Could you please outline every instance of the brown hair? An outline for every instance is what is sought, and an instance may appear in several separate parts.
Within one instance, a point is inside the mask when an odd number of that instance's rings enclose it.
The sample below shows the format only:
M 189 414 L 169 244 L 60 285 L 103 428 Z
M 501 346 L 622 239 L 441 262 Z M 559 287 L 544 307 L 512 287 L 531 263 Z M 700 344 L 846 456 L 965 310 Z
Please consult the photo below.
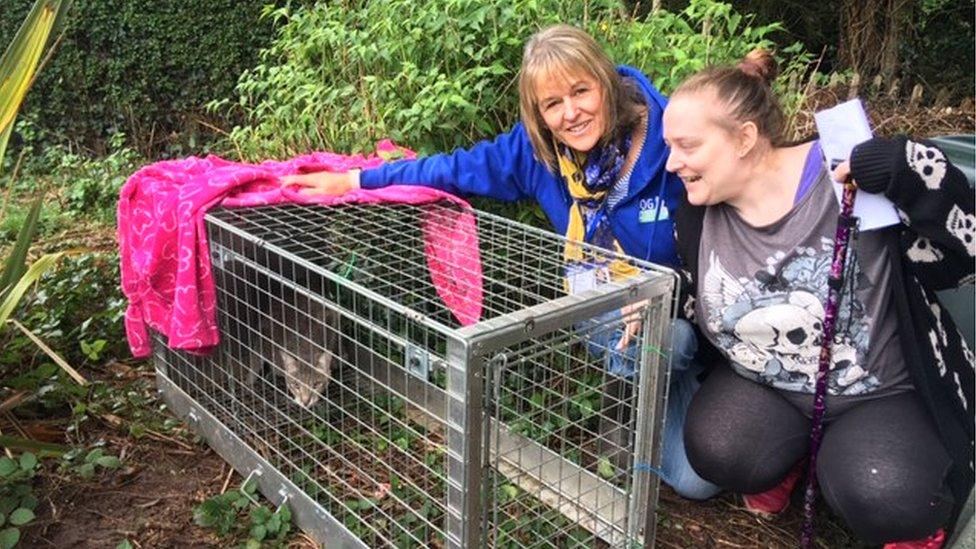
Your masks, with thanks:
M 712 67 L 699 72 L 682 83 L 672 94 L 672 98 L 687 93 L 713 90 L 718 98 L 725 103 L 729 118 L 736 123 L 755 122 L 760 135 L 766 138 L 775 146 L 782 145 L 785 120 L 782 110 L 771 86 L 778 73 L 778 64 L 770 52 L 760 48 L 754 50 L 735 66 Z M 728 121 L 721 120 L 717 122 L 731 129 L 734 125 Z
M 534 34 L 525 45 L 519 77 L 520 115 L 529 137 L 536 157 L 554 173 L 558 171 L 557 157 L 553 138 L 540 113 L 535 85 L 539 80 L 583 73 L 593 77 L 603 89 L 603 108 L 606 115 L 606 128 L 600 142 L 603 146 L 620 135 L 631 132 L 638 122 L 644 100 L 640 91 L 632 84 L 624 82 L 606 53 L 589 34 L 575 27 L 561 24 L 548 27 Z

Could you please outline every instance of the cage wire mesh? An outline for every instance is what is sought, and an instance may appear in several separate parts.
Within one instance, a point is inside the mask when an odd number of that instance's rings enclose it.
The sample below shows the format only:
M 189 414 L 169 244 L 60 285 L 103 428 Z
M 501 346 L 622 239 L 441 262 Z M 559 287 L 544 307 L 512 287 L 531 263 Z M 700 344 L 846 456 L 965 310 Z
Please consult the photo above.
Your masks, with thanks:
M 277 206 L 216 210 L 206 217 L 222 335 L 220 347 L 207 357 L 169 350 L 157 335 L 154 349 L 157 378 L 164 397 L 243 475 L 256 480 L 263 493 L 277 504 L 289 504 L 299 525 L 322 543 L 356 546 L 437 547 L 627 547 L 652 544 L 658 483 L 654 468 L 659 461 L 667 379 L 667 341 L 676 287 L 672 272 L 635 259 L 615 256 L 636 268 L 636 275 L 571 295 L 567 294 L 561 237 L 475 210 L 476 253 L 443 255 L 450 281 L 433 277 L 431 263 L 447 229 L 463 213 L 449 202 L 418 205 Z M 479 304 L 459 302 L 458 297 L 481 302 L 479 321 L 463 327 L 456 311 Z M 628 320 L 639 329 L 629 345 L 616 348 Z M 458 288 L 449 307 L 443 285 L 478 284 L 479 288 Z

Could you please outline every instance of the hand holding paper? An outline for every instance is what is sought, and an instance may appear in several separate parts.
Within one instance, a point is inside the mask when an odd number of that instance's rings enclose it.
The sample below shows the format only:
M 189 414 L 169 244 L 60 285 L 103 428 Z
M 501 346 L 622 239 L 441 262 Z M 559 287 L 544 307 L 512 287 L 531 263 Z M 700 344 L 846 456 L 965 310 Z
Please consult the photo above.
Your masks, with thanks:
M 815 120 L 820 136 L 821 147 L 824 153 L 827 169 L 832 171 L 842 163 L 848 161 L 852 151 L 855 146 L 874 137 L 860 99 L 854 99 L 825 110 L 815 113 Z M 856 199 L 853 214 L 860 219 L 860 230 L 865 231 L 897 224 L 899 220 L 894 205 L 884 196 L 860 191 Z M 843 184 L 835 181 L 834 186 L 835 195 L 839 204 L 842 196 Z M 845 172 L 849 174 L 849 164 Z

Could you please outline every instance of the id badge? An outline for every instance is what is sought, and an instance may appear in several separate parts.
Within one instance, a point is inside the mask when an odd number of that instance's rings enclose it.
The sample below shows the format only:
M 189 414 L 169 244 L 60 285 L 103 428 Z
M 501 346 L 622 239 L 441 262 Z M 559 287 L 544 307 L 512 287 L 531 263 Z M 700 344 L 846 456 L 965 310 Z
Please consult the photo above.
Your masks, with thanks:
M 594 289 L 599 285 L 609 280 L 609 269 L 605 266 L 580 263 L 575 263 L 566 267 L 566 277 L 569 294 L 577 294 Z

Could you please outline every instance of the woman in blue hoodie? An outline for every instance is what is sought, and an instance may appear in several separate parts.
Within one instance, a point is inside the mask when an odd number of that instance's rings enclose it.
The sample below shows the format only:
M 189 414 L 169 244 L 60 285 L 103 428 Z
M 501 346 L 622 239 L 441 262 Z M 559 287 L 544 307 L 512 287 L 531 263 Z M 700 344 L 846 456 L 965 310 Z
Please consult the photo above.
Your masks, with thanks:
M 284 177 L 282 183 L 304 186 L 307 193 L 341 194 L 354 188 L 378 188 L 393 184 L 412 184 L 428 186 L 462 196 L 477 195 L 508 201 L 533 199 L 542 207 L 556 231 L 575 241 L 583 241 L 663 265 L 674 266 L 677 260 L 673 237 L 672 214 L 684 191 L 680 180 L 665 170 L 668 151 L 662 137 L 661 117 L 667 100 L 640 71 L 628 66 L 615 67 L 601 47 L 585 32 L 567 25 L 555 25 L 537 33 L 526 43 L 519 80 L 521 121 L 508 132 L 465 149 L 418 159 L 392 162 L 373 169 L 340 173 L 322 172 Z M 717 493 L 717 487 L 701 479 L 688 465 L 681 436 L 686 407 L 698 386 L 696 366 L 690 361 L 698 346 L 693 329 L 679 321 L 672 331 L 672 372 L 661 477 L 681 495 L 693 499 L 705 499 Z M 606 342 L 590 345 L 591 353 L 614 346 L 631 357 L 637 355 L 625 329 Z M 633 377 L 633 368 L 617 361 L 607 366 L 616 376 Z

